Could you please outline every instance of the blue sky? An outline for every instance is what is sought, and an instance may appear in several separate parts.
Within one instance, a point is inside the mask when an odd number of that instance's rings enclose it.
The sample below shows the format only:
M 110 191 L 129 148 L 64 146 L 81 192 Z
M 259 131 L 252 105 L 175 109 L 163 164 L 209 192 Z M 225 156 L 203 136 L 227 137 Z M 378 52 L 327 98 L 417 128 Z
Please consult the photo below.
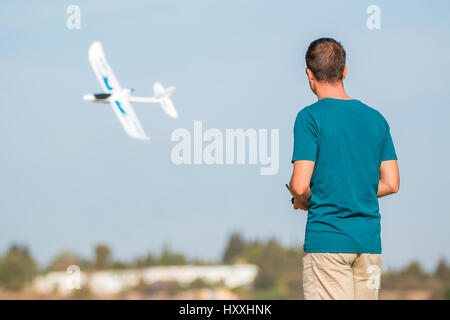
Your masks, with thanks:
M 315 101 L 304 74 L 304 53 L 310 41 L 323 36 L 333 37 L 342 42 L 347 51 L 348 77 L 345 83 L 348 94 L 380 110 L 389 122 L 398 155 L 401 174 L 401 189 L 399 194 L 380 200 L 385 267 L 398 268 L 415 259 L 428 269 L 433 268 L 440 257 L 450 260 L 450 212 L 448 208 L 450 105 L 447 94 L 450 81 L 450 5 L 448 1 L 274 1 L 270 2 L 254 1 L 79 1 L 35 2 L 2 1 L 0 5 L 0 38 L 3 44 L 0 53 L 0 106 L 2 114 L 0 121 L 0 194 L 0 252 L 4 252 L 13 241 L 27 244 L 42 265 L 65 248 L 89 257 L 96 242 L 108 242 L 117 258 L 130 259 L 149 250 L 156 252 L 166 243 L 189 256 L 211 259 L 219 258 L 229 234 L 236 229 L 247 237 L 265 239 L 273 235 L 286 244 L 299 245 L 303 242 L 306 214 L 292 211 L 285 185 L 291 175 L 292 127 L 298 109 Z M 193 120 L 202 120 L 204 128 L 280 129 L 280 170 L 276 176 L 259 176 L 259 166 L 249 165 L 176 166 L 169 160 L 173 143 L 169 136 L 177 127 L 193 131 Z M 154 81 L 177 86 L 173 99 L 180 114 L 179 120 L 169 119 L 156 105 L 136 104 L 134 108 L 151 140 L 147 143 L 131 139 L 123 131 L 109 106 L 84 102 L 81 95 L 101 90 L 87 60 L 87 48 L 95 40 L 101 41 L 110 64 L 123 87 L 132 87 L 139 96 L 151 95 Z M 81 30 L 66 29 L 66 8 L 73 3 L 81 8 Z M 368 30 L 366 8 L 373 3 L 381 8 L 381 30 Z

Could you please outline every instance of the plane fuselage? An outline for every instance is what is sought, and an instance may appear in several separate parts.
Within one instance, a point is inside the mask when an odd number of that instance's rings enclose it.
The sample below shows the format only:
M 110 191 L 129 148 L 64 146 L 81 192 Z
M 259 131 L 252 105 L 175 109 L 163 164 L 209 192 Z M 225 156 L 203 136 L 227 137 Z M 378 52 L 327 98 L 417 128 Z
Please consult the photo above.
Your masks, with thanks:
M 130 94 L 132 91 L 132 89 L 123 89 L 118 92 L 110 93 L 106 92 L 102 93 L 96 93 L 84 95 L 83 98 L 86 101 L 100 103 L 109 103 L 115 100 L 117 100 L 123 98 L 128 98 Z

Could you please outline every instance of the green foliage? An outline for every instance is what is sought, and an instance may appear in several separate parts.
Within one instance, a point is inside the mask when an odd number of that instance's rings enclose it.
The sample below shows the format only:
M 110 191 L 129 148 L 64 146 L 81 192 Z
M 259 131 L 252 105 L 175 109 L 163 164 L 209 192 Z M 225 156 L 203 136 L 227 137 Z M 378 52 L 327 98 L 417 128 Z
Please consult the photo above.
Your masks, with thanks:
M 424 272 L 418 262 L 413 261 L 403 269 L 397 272 L 393 271 L 388 272 L 382 275 L 381 282 L 381 287 L 384 289 L 401 289 L 405 290 L 418 289 L 424 289 L 432 287 L 432 282 L 429 275 Z
M 36 272 L 36 264 L 34 260 L 26 247 L 17 245 L 12 245 L 7 253 L 2 258 L 0 261 L 0 286 L 1 286 L 9 290 L 17 290 L 22 289 L 26 285 L 31 282 Z
M 420 265 L 417 261 L 412 261 L 401 273 L 402 275 L 406 277 L 414 277 L 421 278 L 425 276 L 425 274 L 422 269 Z
M 126 263 L 119 261 L 115 261 L 111 263 L 111 269 L 116 270 L 123 270 L 128 268 L 128 265 Z
M 245 249 L 246 244 L 241 235 L 237 233 L 233 233 L 230 237 L 226 248 L 223 257 L 223 262 L 226 264 L 230 264 L 234 262 L 235 258 L 239 256 Z
M 149 267 L 157 265 L 157 258 L 155 257 L 150 253 L 149 252 L 146 256 L 137 258 L 134 263 L 134 265 L 138 268 L 142 268 Z
M 274 239 L 266 241 L 252 240 L 245 240 L 239 233 L 233 233 L 230 237 L 223 254 L 222 259 L 224 263 L 250 263 L 258 266 L 259 272 L 252 286 L 239 287 L 232 290 L 241 298 L 248 299 L 303 299 L 302 284 L 302 251 L 300 245 L 291 247 L 284 246 Z M 188 263 L 196 265 L 218 264 L 214 261 L 188 260 L 184 255 L 173 251 L 166 245 L 159 255 L 148 253 L 130 263 L 113 260 L 111 250 L 106 244 L 100 244 L 95 247 L 95 256 L 92 261 L 83 259 L 68 250 L 58 254 L 46 270 L 65 271 L 69 265 L 78 265 L 83 270 L 141 268 L 154 266 L 183 265 Z M 383 272 L 381 285 L 383 289 L 408 290 L 424 289 L 431 290 L 433 299 L 450 299 L 450 267 L 445 260 L 440 260 L 433 273 L 424 272 L 419 263 L 414 261 L 401 270 Z M 20 290 L 30 283 L 37 270 L 35 261 L 26 247 L 14 245 L 0 258 L 0 287 L 9 290 Z M 181 291 L 223 287 L 224 283 L 208 284 L 199 278 L 187 285 L 182 285 L 176 282 L 170 283 L 161 282 L 150 285 L 140 283 L 134 290 L 144 295 L 157 296 L 164 292 L 170 296 L 175 296 Z M 93 297 L 87 289 L 74 291 L 73 299 L 88 299 Z
M 301 256 L 302 252 L 300 248 L 284 247 L 274 239 L 265 242 L 257 241 L 245 241 L 239 234 L 233 234 L 230 238 L 224 257 L 232 257 L 232 261 L 240 261 L 258 265 L 259 271 L 254 283 L 253 291 L 250 293 L 249 298 L 262 299 L 275 299 L 298 298 L 302 297 L 301 288 L 301 267 Z
M 252 294 L 252 299 L 261 300 L 284 300 L 289 299 L 289 296 L 284 292 L 283 291 L 276 288 L 272 288 L 268 289 L 264 289 L 254 290 Z
M 87 287 L 82 287 L 81 289 L 73 290 L 73 292 L 71 296 L 71 299 L 80 300 L 85 300 L 92 299 L 93 296 L 92 295 L 90 291 Z
M 184 265 L 187 263 L 185 258 L 183 254 L 176 253 L 171 251 L 168 247 L 169 246 L 164 246 L 164 247 L 158 262 L 158 265 L 166 266 L 167 265 Z
M 442 259 L 439 261 L 434 273 L 434 276 L 442 281 L 447 284 L 450 284 L 450 267 L 449 267 L 444 259 Z
M 174 282 L 174 281 L 167 284 L 167 292 L 169 296 L 173 296 L 182 291 L 183 289 L 181 285 L 177 282 Z
M 63 251 L 62 253 L 55 257 L 48 268 L 48 270 L 57 271 L 65 271 L 71 265 L 76 265 L 80 266 L 80 262 L 81 262 L 80 258 L 75 254 L 70 251 Z
M 258 265 L 260 269 L 257 277 L 255 281 L 255 287 L 259 289 L 268 289 L 274 287 L 281 281 L 280 276 L 284 274 L 287 270 L 287 259 L 285 250 L 275 239 L 271 239 L 264 247 L 260 254 L 254 262 Z
M 157 256 L 150 253 L 142 257 L 138 257 L 133 263 L 132 266 L 139 268 L 143 268 L 155 266 L 180 265 L 187 265 L 187 260 L 183 254 L 175 252 L 170 249 L 168 245 L 165 245 L 162 250 L 161 255 Z M 199 261 L 194 261 L 194 264 L 203 264 Z
M 443 299 L 448 300 L 450 300 L 450 288 L 449 288 L 445 290 L 443 295 Z
M 190 283 L 188 287 L 192 289 L 196 289 L 207 288 L 211 286 L 203 280 L 204 279 L 198 278 L 196 279 Z
M 94 268 L 97 269 L 106 269 L 110 267 L 111 265 L 111 249 L 106 245 L 104 244 L 100 244 L 95 247 L 95 257 Z

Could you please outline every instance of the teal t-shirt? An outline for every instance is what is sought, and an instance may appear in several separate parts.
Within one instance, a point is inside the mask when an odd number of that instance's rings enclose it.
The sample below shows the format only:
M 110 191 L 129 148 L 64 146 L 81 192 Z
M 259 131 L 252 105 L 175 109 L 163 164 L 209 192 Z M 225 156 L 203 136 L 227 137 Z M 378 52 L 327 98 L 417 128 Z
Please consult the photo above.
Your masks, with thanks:
M 379 206 L 377 195 L 381 161 L 397 159 L 388 123 L 379 112 L 356 99 L 348 100 L 325 98 L 302 109 L 297 116 L 294 128 L 294 149 L 292 161 L 301 160 L 316 161 L 310 184 L 311 196 L 308 207 L 308 215 L 306 227 L 304 248 L 306 252 L 376 253 L 381 253 L 380 220 Z

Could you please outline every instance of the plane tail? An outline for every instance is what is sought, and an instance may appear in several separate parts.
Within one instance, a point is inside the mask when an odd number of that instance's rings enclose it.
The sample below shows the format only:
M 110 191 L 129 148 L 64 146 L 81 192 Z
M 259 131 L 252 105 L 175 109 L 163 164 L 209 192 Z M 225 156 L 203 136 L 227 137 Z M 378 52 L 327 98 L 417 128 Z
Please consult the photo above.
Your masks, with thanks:
M 159 82 L 155 83 L 153 87 L 154 93 L 158 103 L 160 103 L 161 107 L 166 114 L 173 118 L 178 118 L 178 114 L 176 109 L 175 108 L 171 99 L 170 100 L 170 96 L 176 88 L 173 86 L 166 88 L 164 88 Z

